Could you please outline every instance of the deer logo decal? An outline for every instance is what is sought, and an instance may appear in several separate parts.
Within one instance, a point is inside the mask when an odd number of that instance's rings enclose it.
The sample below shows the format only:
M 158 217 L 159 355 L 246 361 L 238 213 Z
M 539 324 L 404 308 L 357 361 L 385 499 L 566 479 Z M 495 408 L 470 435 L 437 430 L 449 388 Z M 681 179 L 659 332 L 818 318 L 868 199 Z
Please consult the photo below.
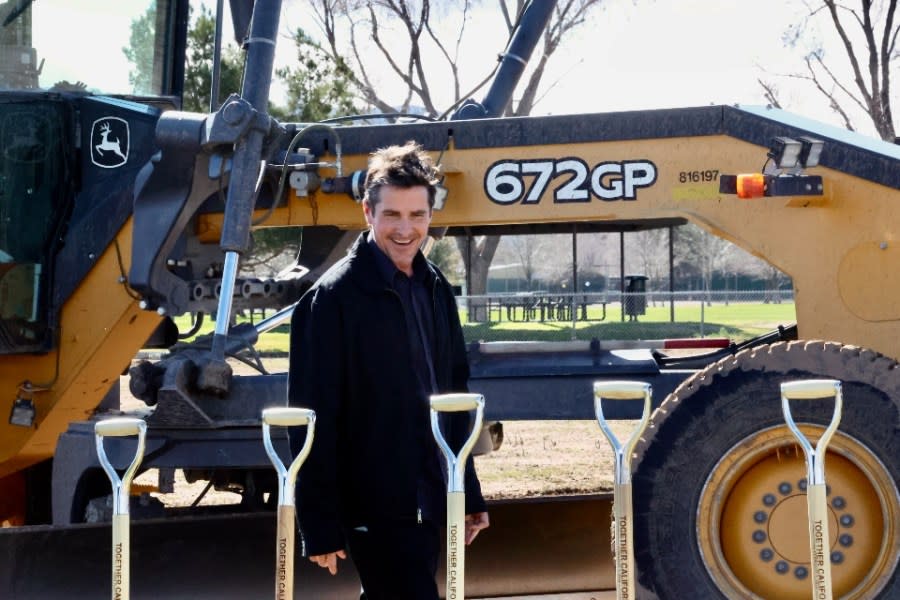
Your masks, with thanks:
M 127 162 L 130 143 L 129 126 L 126 120 L 117 117 L 107 116 L 94 121 L 91 131 L 91 159 L 94 164 L 103 168 L 114 168 L 122 166 Z

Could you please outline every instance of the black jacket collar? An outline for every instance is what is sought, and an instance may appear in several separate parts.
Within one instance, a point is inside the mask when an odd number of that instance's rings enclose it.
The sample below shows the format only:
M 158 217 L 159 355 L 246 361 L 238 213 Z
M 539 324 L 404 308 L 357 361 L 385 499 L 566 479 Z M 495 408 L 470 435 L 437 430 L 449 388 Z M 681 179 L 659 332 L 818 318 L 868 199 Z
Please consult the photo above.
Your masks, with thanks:
M 363 231 L 348 252 L 348 256 L 353 266 L 351 270 L 355 281 L 364 289 L 372 292 L 386 289 L 387 285 L 381 274 L 375 255 L 368 242 L 368 231 Z M 434 268 L 428 261 L 424 260 L 426 267 L 426 285 L 432 285 L 438 277 Z

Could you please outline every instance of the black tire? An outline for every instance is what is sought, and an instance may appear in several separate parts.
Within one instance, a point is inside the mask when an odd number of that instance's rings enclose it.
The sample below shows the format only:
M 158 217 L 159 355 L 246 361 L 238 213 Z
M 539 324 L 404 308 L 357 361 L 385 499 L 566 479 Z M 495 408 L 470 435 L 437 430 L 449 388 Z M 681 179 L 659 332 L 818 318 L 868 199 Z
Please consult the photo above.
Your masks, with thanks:
M 646 433 L 636 448 L 636 466 L 633 478 L 635 515 L 634 536 L 640 598 L 667 599 L 741 597 L 735 589 L 724 589 L 709 572 L 717 567 L 704 562 L 701 539 L 706 532 L 698 532 L 698 509 L 713 471 L 721 468 L 723 455 L 751 451 L 738 444 L 784 425 L 779 386 L 782 381 L 811 378 L 834 378 L 843 382 L 844 411 L 838 431 L 871 452 L 885 469 L 881 478 L 890 517 L 900 515 L 900 501 L 895 493 L 900 474 L 900 373 L 897 362 L 871 351 L 833 343 L 800 341 L 774 344 L 747 350 L 708 367 L 683 383 L 656 411 Z M 892 547 L 893 555 L 880 563 L 877 582 L 861 597 L 900 598 L 900 577 L 897 566 L 896 547 Z M 791 407 L 796 421 L 826 426 L 831 419 L 833 402 L 811 402 Z M 890 524 L 895 540 L 879 544 L 897 544 L 897 524 Z

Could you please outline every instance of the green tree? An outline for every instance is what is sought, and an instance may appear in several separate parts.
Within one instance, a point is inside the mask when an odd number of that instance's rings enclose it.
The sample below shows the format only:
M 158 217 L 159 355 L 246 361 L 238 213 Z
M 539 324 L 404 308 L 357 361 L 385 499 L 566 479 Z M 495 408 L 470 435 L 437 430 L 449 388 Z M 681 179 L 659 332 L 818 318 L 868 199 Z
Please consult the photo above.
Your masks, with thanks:
M 302 227 L 272 227 L 253 230 L 252 235 L 253 243 L 252 250 L 241 259 L 241 274 L 246 275 L 252 275 L 262 278 L 273 277 L 290 263 L 299 253 L 302 240 Z
M 451 238 L 444 237 L 435 241 L 428 253 L 428 259 L 438 266 L 452 284 L 458 285 L 463 283 L 464 279 L 464 267 L 462 259 L 456 246 Z
M 188 33 L 183 102 L 183 109 L 187 111 L 200 112 L 208 112 L 210 105 L 215 34 L 215 17 L 209 8 L 201 4 L 200 13 Z M 223 44 L 220 69 L 220 94 L 217 103 L 230 94 L 240 92 L 243 72 L 243 57 L 240 50 L 234 44 Z
M 292 36 L 297 53 L 296 65 L 276 69 L 276 76 L 286 85 L 286 106 L 273 108 L 272 113 L 278 119 L 302 122 L 315 122 L 331 117 L 352 115 L 361 112 L 355 103 L 356 91 L 349 68 L 340 56 L 332 56 L 299 27 Z
M 121 49 L 133 67 L 129 73 L 129 83 L 134 94 L 150 94 L 154 93 L 153 77 L 155 28 L 156 22 L 156 4 L 154 0 L 143 15 L 132 22 L 128 46 Z

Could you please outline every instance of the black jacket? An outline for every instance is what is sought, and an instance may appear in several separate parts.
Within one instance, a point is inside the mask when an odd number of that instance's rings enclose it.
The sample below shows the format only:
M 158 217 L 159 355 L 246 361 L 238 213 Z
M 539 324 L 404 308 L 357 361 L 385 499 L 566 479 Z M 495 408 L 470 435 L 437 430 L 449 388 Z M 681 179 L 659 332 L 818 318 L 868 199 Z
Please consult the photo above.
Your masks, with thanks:
M 423 469 L 438 468 L 445 470 L 443 459 L 428 461 L 426 453 L 438 454 L 431 432 L 428 402 L 421 397 L 410 361 L 409 339 L 400 296 L 383 281 L 364 232 L 344 258 L 327 271 L 302 298 L 292 317 L 288 404 L 316 410 L 316 429 L 312 450 L 299 474 L 296 503 L 308 555 L 318 555 L 344 548 L 344 529 L 390 519 L 415 519 L 422 509 L 420 487 L 422 479 L 442 481 L 440 474 L 423 473 Z M 427 280 L 433 301 L 435 334 L 432 355 L 439 392 L 466 392 L 469 373 L 465 346 L 452 288 L 438 269 L 429 263 Z M 445 423 L 444 433 L 452 448 L 458 449 L 468 434 L 470 418 L 466 413 L 454 413 Z M 466 513 L 486 510 L 471 458 L 466 471 Z M 292 440 L 294 453 L 302 440 Z

